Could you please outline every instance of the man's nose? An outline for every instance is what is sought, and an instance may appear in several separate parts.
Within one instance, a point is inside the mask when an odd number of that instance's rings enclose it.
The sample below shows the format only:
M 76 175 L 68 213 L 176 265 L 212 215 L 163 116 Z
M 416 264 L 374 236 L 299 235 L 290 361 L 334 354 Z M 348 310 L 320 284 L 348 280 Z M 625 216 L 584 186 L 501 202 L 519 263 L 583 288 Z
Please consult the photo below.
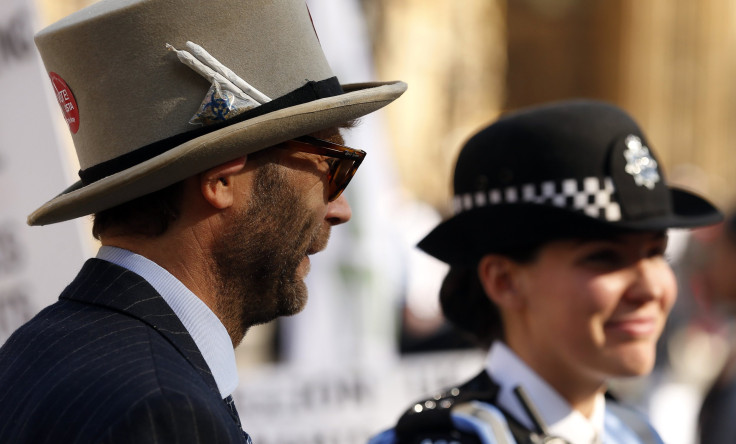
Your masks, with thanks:
M 352 213 L 351 208 L 344 194 L 343 194 L 333 201 L 328 203 L 327 212 L 325 218 L 331 226 L 338 225 L 347 222 L 351 219 Z

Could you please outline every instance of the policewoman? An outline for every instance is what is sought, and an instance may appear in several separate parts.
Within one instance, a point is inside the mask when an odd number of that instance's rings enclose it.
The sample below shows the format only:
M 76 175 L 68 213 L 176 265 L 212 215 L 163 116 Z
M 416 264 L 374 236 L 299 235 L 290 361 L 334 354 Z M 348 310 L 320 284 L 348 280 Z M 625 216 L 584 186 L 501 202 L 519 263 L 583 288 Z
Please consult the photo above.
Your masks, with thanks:
M 373 437 L 371 444 L 440 443 L 661 443 L 661 438 L 641 414 L 616 402 L 607 395 L 607 379 L 640 376 L 651 372 L 655 359 L 655 346 L 677 294 L 675 278 L 665 256 L 668 228 L 701 226 L 719 222 L 723 215 L 707 201 L 687 191 L 668 186 L 660 164 L 641 128 L 622 110 L 609 104 L 591 101 L 567 101 L 530 108 L 506 116 L 474 135 L 461 149 L 454 175 L 454 216 L 440 224 L 418 244 L 422 250 L 451 265 L 440 292 L 441 305 L 448 320 L 491 348 L 483 371 L 470 381 L 412 405 L 393 428 Z

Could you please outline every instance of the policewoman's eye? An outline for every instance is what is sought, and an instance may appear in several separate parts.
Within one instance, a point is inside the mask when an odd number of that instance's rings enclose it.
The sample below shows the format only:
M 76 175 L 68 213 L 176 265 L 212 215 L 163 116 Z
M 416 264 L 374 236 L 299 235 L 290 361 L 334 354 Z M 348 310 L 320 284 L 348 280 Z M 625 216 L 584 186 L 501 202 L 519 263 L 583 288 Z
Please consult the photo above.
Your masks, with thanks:
M 612 248 L 600 248 L 591 251 L 583 255 L 580 262 L 584 265 L 586 265 L 604 268 L 616 268 L 624 265 L 625 259 L 621 253 Z

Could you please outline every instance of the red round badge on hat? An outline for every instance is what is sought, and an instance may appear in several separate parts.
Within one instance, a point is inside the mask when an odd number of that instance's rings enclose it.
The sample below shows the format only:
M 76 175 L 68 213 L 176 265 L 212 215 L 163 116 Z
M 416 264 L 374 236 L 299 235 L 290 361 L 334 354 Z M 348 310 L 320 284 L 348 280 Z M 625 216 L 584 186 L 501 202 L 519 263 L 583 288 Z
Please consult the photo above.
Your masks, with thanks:
M 51 71 L 49 75 L 59 104 L 62 110 L 65 119 L 72 133 L 76 134 L 79 128 L 79 114 L 76 101 L 70 89 L 64 80 L 57 74 Z

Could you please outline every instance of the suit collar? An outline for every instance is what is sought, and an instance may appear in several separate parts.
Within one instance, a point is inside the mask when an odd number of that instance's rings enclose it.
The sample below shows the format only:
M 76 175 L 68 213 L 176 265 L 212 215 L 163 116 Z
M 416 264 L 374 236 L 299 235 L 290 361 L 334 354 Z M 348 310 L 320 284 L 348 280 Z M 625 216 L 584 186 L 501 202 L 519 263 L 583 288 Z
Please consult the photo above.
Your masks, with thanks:
M 145 257 L 125 249 L 103 246 L 97 254 L 97 258 L 111 262 L 137 274 L 147 281 L 162 297 L 179 319 L 194 341 L 212 373 L 221 395 L 224 398 L 231 394 L 238 386 L 238 375 L 233 344 L 228 331 L 215 313 L 196 295 L 185 285 L 163 267 Z
M 206 362 L 191 336 L 171 308 L 156 290 L 140 276 L 122 267 L 100 259 L 89 259 L 84 265 L 74 281 L 65 289 L 60 298 L 103 307 L 124 313 L 141 321 L 153 328 L 170 342 L 200 374 L 210 388 L 219 394 L 215 380 Z

